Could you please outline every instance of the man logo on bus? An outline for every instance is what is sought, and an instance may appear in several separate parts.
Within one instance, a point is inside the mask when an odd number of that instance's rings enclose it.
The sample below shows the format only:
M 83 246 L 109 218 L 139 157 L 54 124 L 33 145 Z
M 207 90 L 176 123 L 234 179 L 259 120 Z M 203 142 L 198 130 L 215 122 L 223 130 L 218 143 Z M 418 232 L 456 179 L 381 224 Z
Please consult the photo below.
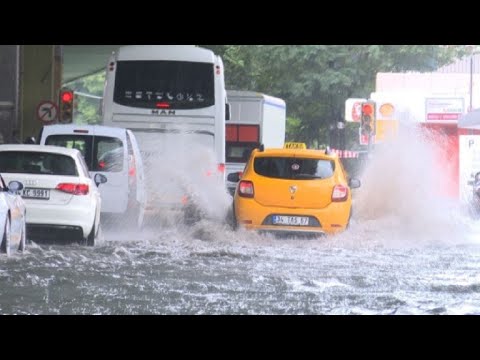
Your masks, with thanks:
M 157 110 L 153 109 L 155 110 L 152 110 L 152 114 L 155 115 L 175 115 L 175 110 L 171 110 L 165 111 L 167 110 L 160 110 L 162 111 Z

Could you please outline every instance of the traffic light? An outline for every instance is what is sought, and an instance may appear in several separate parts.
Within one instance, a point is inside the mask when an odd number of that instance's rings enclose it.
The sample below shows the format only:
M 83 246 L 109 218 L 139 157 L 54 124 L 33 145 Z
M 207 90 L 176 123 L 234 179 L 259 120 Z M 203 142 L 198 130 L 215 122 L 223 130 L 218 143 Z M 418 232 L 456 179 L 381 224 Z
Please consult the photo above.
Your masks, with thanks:
M 361 103 L 361 134 L 370 136 L 375 135 L 376 129 L 376 109 L 375 102 L 371 101 Z
M 60 92 L 59 106 L 60 110 L 59 123 L 72 123 L 73 121 L 74 94 L 73 90 L 66 89 L 62 89 Z

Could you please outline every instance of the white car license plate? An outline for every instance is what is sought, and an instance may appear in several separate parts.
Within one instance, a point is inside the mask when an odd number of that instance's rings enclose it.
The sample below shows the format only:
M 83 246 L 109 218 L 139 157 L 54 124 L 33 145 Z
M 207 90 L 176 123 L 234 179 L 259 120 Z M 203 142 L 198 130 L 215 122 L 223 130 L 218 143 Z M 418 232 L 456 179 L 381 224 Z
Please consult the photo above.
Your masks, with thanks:
M 50 198 L 50 190 L 48 189 L 28 188 L 24 188 L 22 194 L 22 198 L 38 199 L 42 199 L 47 200 Z
M 273 224 L 275 225 L 279 225 L 300 226 L 308 226 L 309 222 L 309 218 L 308 217 L 288 216 L 284 216 L 274 215 L 273 218 Z

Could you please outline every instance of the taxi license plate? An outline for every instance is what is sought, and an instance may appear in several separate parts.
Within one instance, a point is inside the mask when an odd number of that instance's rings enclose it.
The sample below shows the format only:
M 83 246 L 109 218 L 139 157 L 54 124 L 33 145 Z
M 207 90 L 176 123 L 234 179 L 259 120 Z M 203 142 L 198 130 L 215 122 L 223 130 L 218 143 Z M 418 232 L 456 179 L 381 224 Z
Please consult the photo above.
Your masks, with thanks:
M 48 189 L 28 188 L 24 188 L 21 195 L 23 199 L 24 198 L 35 199 L 39 199 L 48 200 L 50 197 L 50 190 Z
M 308 217 L 288 216 L 284 216 L 274 215 L 272 220 L 274 225 L 279 225 L 300 226 L 308 226 L 309 222 L 309 218 Z

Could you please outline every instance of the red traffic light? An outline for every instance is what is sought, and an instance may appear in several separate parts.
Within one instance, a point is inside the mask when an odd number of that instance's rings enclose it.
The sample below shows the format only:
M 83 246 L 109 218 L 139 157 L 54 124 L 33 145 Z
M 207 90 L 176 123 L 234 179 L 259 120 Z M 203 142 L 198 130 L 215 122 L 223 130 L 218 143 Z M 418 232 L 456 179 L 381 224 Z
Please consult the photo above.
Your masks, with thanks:
M 64 103 L 69 103 L 73 101 L 73 99 L 74 95 L 72 91 L 63 91 L 61 95 L 61 101 Z
M 362 113 L 365 115 L 372 115 L 373 113 L 373 105 L 369 104 L 363 104 L 362 107 Z

